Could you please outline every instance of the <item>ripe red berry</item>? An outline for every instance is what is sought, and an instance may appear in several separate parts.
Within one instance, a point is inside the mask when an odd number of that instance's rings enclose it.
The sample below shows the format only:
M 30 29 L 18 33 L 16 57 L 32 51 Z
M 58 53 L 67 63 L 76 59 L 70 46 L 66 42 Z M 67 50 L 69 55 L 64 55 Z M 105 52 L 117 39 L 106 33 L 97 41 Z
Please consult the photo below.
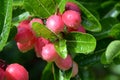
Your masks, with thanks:
M 50 43 L 48 44 L 46 44 L 42 49 L 42 53 L 41 54 L 43 59 L 47 61 L 47 62 L 51 62 L 56 60 L 55 59 L 59 56 L 58 55 L 55 49 L 54 44 Z
M 36 55 L 37 57 L 41 57 L 42 47 L 49 43 L 49 40 L 44 39 L 46 38 L 40 37 L 36 39 L 35 44 L 35 49 Z
M 14 64 L 11 64 L 7 67 L 5 72 L 6 74 L 6 80 L 29 80 L 29 78 L 28 71 L 21 65 L 17 63 L 12 63 Z
M 34 47 L 35 42 L 35 38 L 33 38 L 33 39 L 25 43 L 21 43 L 17 42 L 17 46 L 20 51 L 24 53 L 30 50 Z
M 78 12 L 80 12 L 80 9 L 77 4 L 76 4 L 72 2 L 67 2 L 65 8 L 65 10 L 72 10 Z
M 53 15 L 49 17 L 46 22 L 46 25 L 49 29 L 55 33 L 59 33 L 59 32 L 63 31 L 64 27 L 64 24 L 60 15 Z
M 17 28 L 22 27 L 30 29 L 30 26 L 28 25 L 30 22 L 30 20 L 24 20 L 20 22 Z
M 41 19 L 37 18 L 33 18 L 30 22 L 30 25 L 31 27 L 33 22 L 37 22 L 41 24 L 43 24 L 43 21 Z
M 33 38 L 34 36 L 29 25 L 30 21 L 31 20 L 24 20 L 20 22 L 17 28 L 17 33 L 15 37 L 15 41 L 20 43 L 24 43 L 27 42 Z
M 0 80 L 6 80 L 4 79 L 5 77 L 5 72 L 1 67 L 0 70 Z
M 55 61 L 55 62 L 59 69 L 60 68 L 62 70 L 67 70 L 71 68 L 72 66 L 72 59 L 70 55 L 69 55 L 64 59 L 59 56 Z
M 81 17 L 79 13 L 75 11 L 71 10 L 67 10 L 67 12 L 66 10 L 62 16 L 62 19 L 65 24 L 68 28 L 72 28 L 77 29 L 79 26 L 81 22 Z
M 74 60 L 73 62 L 72 73 L 72 77 L 75 77 L 78 73 L 78 65 Z
M 32 37 L 34 36 L 32 32 L 32 31 L 29 30 L 29 29 L 22 27 L 18 27 L 18 29 L 17 33 L 15 37 L 15 41 L 21 43 L 25 43 L 34 38 Z

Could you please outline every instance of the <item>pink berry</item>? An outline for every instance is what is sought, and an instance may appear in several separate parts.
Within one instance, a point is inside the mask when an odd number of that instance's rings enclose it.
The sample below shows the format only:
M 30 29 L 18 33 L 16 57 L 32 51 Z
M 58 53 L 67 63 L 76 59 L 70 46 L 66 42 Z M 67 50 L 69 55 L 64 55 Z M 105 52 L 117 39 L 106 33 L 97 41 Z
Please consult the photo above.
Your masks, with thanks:
M 6 80 L 4 79 L 5 77 L 5 72 L 1 67 L 0 70 L 0 80 Z
M 43 21 L 41 19 L 37 18 L 33 18 L 30 22 L 30 25 L 31 27 L 33 22 L 37 22 L 41 24 L 43 24 Z
M 67 70 L 71 68 L 72 66 L 72 59 L 70 55 L 69 55 L 64 59 L 59 56 L 55 61 L 55 62 L 59 69 L 60 68 L 62 70 Z
M 42 47 L 49 43 L 49 40 L 44 39 L 46 38 L 40 37 L 36 39 L 35 44 L 35 49 L 36 55 L 37 57 L 41 57 Z
M 24 43 L 27 42 L 33 38 L 34 36 L 29 25 L 30 21 L 31 20 L 24 20 L 20 22 L 17 28 L 17 33 L 15 37 L 15 41 L 20 43 Z
M 75 77 L 78 73 L 78 65 L 74 60 L 73 62 L 72 73 L 72 77 Z
M 49 17 L 46 22 L 46 25 L 49 29 L 55 33 L 59 33 L 59 32 L 63 31 L 64 27 L 64 24 L 60 15 L 53 15 Z
M 30 20 L 24 20 L 20 22 L 18 27 L 23 27 L 28 28 L 29 26 L 28 25 L 30 22 Z
M 79 26 L 81 22 L 81 17 L 79 13 L 75 11 L 71 10 L 67 10 L 67 12 L 66 10 L 62 16 L 62 19 L 65 24 L 68 28 L 72 28 L 77 29 Z
M 54 44 L 50 43 L 48 44 L 46 44 L 42 49 L 42 53 L 41 54 L 43 59 L 47 61 L 47 62 L 51 62 L 56 60 L 55 59 L 59 56 L 58 55 L 55 49 Z
M 30 50 L 34 47 L 35 42 L 35 38 L 33 38 L 33 39 L 25 43 L 21 43 L 17 42 L 17 46 L 20 51 L 24 53 Z
M 76 4 L 72 2 L 67 2 L 65 8 L 65 10 L 72 10 L 78 12 L 80 12 L 80 9 L 77 4 Z
M 14 64 L 11 64 L 7 67 L 5 73 L 6 71 L 6 80 L 29 80 L 29 78 L 28 71 L 21 65 L 17 63 L 12 63 Z
M 32 31 L 29 30 L 29 29 L 22 27 L 18 27 L 18 29 L 17 33 L 15 37 L 15 41 L 21 43 L 25 43 L 32 39 L 34 35 L 33 35 Z

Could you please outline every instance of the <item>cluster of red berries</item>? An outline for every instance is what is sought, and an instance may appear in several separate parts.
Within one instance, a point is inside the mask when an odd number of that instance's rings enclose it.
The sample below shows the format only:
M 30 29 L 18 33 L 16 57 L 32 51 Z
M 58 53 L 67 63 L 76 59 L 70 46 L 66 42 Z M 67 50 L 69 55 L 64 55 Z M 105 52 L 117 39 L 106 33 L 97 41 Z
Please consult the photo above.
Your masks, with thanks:
M 9 65 L 7 65 L 4 63 L 0 62 L 0 80 L 29 80 L 29 76 L 27 70 L 21 65 L 17 63 L 13 63 Z
M 77 63 L 75 63 L 72 59 L 71 55 L 68 54 L 66 58 L 64 59 L 60 57 L 56 51 L 56 50 L 53 43 L 46 39 L 42 37 L 36 37 L 34 33 L 34 32 L 31 27 L 33 22 L 37 22 L 41 24 L 46 25 L 46 27 L 52 31 L 53 33 L 58 34 L 61 32 L 62 32 L 66 29 L 67 33 L 68 32 L 76 31 L 85 33 L 86 32 L 84 28 L 84 27 L 81 26 L 81 15 L 79 7 L 74 3 L 70 2 L 67 2 L 65 8 L 65 10 L 63 14 L 56 14 L 52 15 L 47 19 L 45 23 L 41 20 L 43 19 L 38 18 L 34 18 L 31 20 L 25 20 L 21 22 L 20 23 L 17 28 L 18 30 L 18 31 L 15 37 L 15 42 L 16 40 L 18 48 L 21 52 L 25 52 L 33 48 L 35 49 L 36 55 L 37 57 L 41 57 L 42 59 L 47 61 L 48 62 L 52 62 L 54 61 L 57 66 L 62 70 L 67 70 L 71 68 L 73 65 L 73 73 L 74 71 L 73 75 L 75 76 L 76 75 L 78 71 L 78 67 Z

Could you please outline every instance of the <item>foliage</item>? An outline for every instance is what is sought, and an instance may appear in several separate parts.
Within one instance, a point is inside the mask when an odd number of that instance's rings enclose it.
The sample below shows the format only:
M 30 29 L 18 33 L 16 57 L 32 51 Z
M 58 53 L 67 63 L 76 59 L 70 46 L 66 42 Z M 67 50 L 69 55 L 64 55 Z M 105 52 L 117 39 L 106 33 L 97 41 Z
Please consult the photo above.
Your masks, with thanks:
M 16 32 L 16 27 L 19 23 L 19 22 L 23 20 L 28 19 L 28 17 L 38 17 L 44 19 L 57 12 L 59 7 L 61 15 L 64 11 L 66 2 L 69 1 L 76 3 L 79 7 L 81 11 L 82 20 L 82 24 L 85 28 L 87 31 L 87 33 L 76 32 L 72 32 L 68 34 L 67 33 L 58 35 L 49 30 L 47 27 L 36 22 L 32 24 L 32 27 L 35 32 L 35 34 L 39 37 L 41 36 L 53 42 L 57 51 L 62 58 L 66 58 L 67 54 L 71 54 L 75 61 L 78 63 L 79 67 L 79 74 L 73 78 L 71 78 L 71 80 L 118 80 L 120 79 L 119 75 L 120 75 L 119 71 L 120 69 L 120 15 L 120 1 L 118 0 L 106 0 L 108 1 L 102 0 L 4 0 L 0 0 L 0 54 L 0 59 L 1 59 L 5 60 L 8 64 L 16 62 L 21 64 L 24 65 L 29 72 L 30 76 L 30 80 L 39 80 L 37 79 L 44 80 L 70 80 L 70 79 L 71 75 L 71 69 L 67 71 L 63 71 L 58 69 L 54 64 L 55 63 L 47 63 L 39 58 L 36 57 L 35 54 L 34 50 L 32 50 L 23 54 L 18 50 L 15 42 L 14 39 Z M 115 69 L 117 67 L 118 71 L 116 70 Z M 102 74 L 97 74 L 100 73 Z

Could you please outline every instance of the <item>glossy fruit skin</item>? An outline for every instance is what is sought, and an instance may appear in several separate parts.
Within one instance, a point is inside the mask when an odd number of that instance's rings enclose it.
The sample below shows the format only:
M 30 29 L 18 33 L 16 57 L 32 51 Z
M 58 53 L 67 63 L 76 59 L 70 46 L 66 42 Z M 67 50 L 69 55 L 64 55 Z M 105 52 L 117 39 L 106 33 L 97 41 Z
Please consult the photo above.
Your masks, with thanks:
M 5 76 L 5 72 L 1 67 L 0 69 L 0 80 L 4 80 Z
M 42 49 L 42 53 L 41 54 L 43 59 L 47 61 L 47 62 L 51 62 L 56 60 L 55 59 L 59 56 L 58 55 L 56 51 L 53 43 L 48 43 L 50 44 L 46 44 Z
M 72 2 L 67 2 L 65 8 L 66 12 L 68 10 L 72 10 L 80 13 L 80 9 L 77 4 L 76 4 Z
M 6 74 L 6 80 L 29 80 L 29 78 L 28 71 L 21 65 L 17 63 L 13 63 L 13 64 L 8 65 L 8 67 L 7 67 L 5 72 Z
M 73 62 L 72 73 L 72 77 L 75 77 L 78 73 L 78 65 L 74 60 Z
M 17 42 L 17 46 L 20 51 L 24 53 L 32 49 L 34 46 L 36 39 L 34 37 L 33 39 L 25 43 L 21 43 Z
M 15 37 L 15 41 L 21 43 L 25 43 L 32 39 L 34 35 L 33 34 L 29 29 L 23 27 L 19 27 L 18 30 L 18 31 Z
M 64 12 L 62 16 L 62 19 L 65 25 L 69 28 L 77 29 L 79 26 L 81 22 L 81 17 L 79 13 L 75 11 L 71 10 L 68 10 Z
M 56 15 L 52 15 L 47 19 L 46 23 L 46 27 L 47 27 L 52 31 L 57 34 L 61 32 L 61 30 L 62 32 L 64 28 L 64 24 L 60 15 L 58 15 L 54 14 Z
M 50 41 L 42 37 L 38 37 L 40 38 L 36 38 L 35 45 L 35 49 L 36 55 L 37 57 L 41 57 L 42 48 L 47 44 L 50 42 Z
M 60 68 L 62 70 L 67 70 L 71 68 L 72 66 L 72 59 L 70 55 L 66 55 L 68 56 L 64 59 L 59 56 L 55 61 L 55 63 L 59 69 Z
M 30 28 L 29 23 L 31 21 L 27 20 L 25 20 L 21 22 L 20 23 L 17 28 L 17 33 L 15 37 L 15 41 L 21 43 L 25 43 L 29 41 L 30 39 L 31 41 L 34 36 Z

